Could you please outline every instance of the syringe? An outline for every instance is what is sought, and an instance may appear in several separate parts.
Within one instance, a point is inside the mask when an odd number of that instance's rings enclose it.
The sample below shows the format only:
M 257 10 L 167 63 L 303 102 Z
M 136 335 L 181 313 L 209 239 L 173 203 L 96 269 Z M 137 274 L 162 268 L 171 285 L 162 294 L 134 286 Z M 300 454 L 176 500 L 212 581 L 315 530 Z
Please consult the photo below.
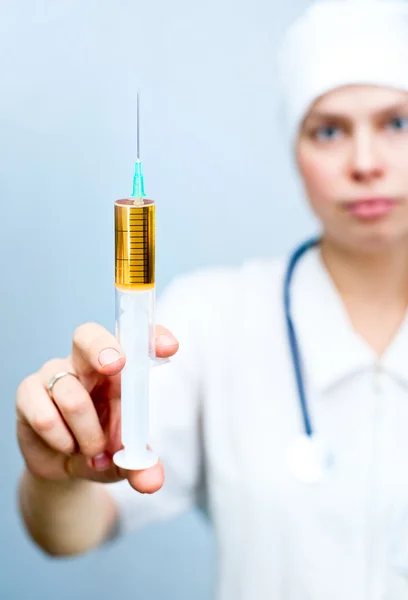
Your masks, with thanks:
M 154 201 L 145 197 L 143 171 L 140 159 L 140 130 L 139 93 L 137 99 L 137 158 L 134 171 L 133 189 L 131 198 L 116 200 L 115 205 L 115 272 L 116 328 L 118 338 L 126 358 L 126 363 L 121 375 L 121 437 L 124 448 L 113 455 L 115 464 L 129 470 L 139 470 L 153 466 L 158 460 L 156 455 L 147 448 L 149 435 L 149 387 L 150 369 L 154 364 L 167 361 L 156 360 L 154 327 L 155 291 L 155 205 Z

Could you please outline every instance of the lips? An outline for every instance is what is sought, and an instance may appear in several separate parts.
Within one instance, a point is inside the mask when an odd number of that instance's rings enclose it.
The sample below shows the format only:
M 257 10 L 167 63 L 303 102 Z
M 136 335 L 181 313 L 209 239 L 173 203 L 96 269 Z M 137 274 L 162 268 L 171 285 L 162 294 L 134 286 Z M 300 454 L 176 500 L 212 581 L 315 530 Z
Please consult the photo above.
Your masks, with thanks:
M 389 215 L 393 211 L 397 204 L 395 200 L 383 197 L 385 198 L 371 198 L 350 202 L 347 203 L 346 208 L 349 213 L 355 217 L 362 220 L 370 220 L 383 218 Z

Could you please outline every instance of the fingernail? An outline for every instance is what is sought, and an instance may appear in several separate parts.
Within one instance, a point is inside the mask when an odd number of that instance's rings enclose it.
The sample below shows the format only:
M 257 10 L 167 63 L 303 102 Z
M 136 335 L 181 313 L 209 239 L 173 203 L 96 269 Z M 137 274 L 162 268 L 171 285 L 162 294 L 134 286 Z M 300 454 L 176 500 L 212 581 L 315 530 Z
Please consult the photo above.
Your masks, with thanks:
M 92 458 L 92 466 L 97 470 L 104 470 L 110 466 L 111 462 L 110 456 L 106 453 L 104 452 L 100 454 L 99 454 Z
M 160 334 L 156 340 L 156 346 L 173 346 L 178 344 L 177 340 L 172 336 L 168 334 Z
M 102 351 L 99 356 L 99 361 L 102 367 L 111 364 L 115 362 L 120 358 L 120 354 L 117 350 L 112 348 L 109 348 Z

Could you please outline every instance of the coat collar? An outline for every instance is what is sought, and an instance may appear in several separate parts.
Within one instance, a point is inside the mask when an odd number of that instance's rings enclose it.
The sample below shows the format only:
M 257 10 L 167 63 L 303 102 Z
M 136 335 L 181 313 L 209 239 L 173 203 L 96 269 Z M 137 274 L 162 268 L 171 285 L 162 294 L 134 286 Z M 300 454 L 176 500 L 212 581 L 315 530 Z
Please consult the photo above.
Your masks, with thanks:
M 294 273 L 291 290 L 292 296 L 292 316 L 296 331 L 301 355 L 305 378 L 318 391 L 323 393 L 347 378 L 378 365 L 408 388 L 408 316 L 406 316 L 402 326 L 384 355 L 380 360 L 373 349 L 355 332 L 340 296 L 322 260 L 319 248 L 312 248 L 300 261 Z

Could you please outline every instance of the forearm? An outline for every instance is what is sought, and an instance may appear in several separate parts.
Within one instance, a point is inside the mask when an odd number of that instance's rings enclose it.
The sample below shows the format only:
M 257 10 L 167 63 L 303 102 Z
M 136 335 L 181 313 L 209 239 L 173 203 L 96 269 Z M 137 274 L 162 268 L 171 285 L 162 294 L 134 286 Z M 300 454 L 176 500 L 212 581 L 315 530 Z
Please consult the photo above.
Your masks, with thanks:
M 116 509 L 112 498 L 102 484 L 79 479 L 60 482 L 46 481 L 35 477 L 29 471 L 25 471 L 22 476 L 19 488 L 19 498 L 21 513 L 27 530 L 32 539 L 46 552 L 54 556 L 74 555 L 86 552 L 102 543 L 114 526 L 116 518 Z

